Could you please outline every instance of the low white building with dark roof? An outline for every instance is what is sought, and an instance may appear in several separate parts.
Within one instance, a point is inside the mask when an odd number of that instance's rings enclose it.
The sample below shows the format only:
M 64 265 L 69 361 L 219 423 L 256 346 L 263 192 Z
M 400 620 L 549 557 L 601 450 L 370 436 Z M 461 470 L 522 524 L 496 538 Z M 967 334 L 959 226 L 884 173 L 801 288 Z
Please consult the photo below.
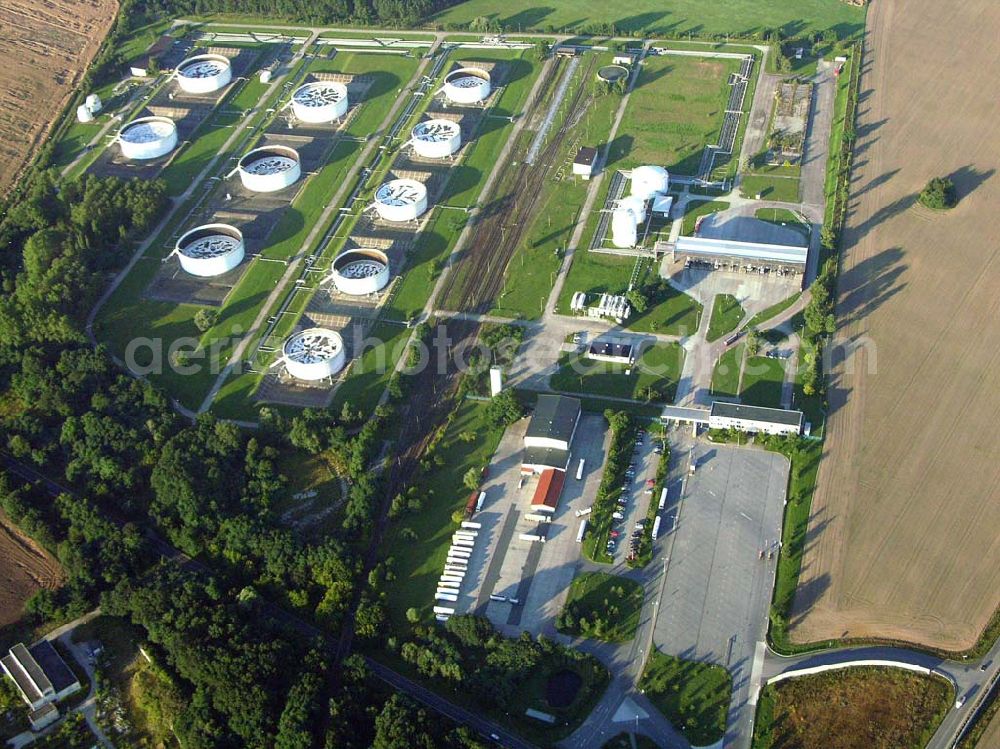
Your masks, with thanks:
M 58 718 L 58 710 L 54 708 L 56 702 L 80 690 L 81 684 L 51 643 L 45 639 L 29 647 L 19 643 L 12 647 L 7 655 L 0 658 L 0 667 L 14 683 L 21 697 L 30 707 L 29 720 L 36 731 Z
M 549 468 L 565 470 L 569 462 L 571 445 L 579 420 L 582 408 L 580 399 L 550 394 L 540 394 L 524 437 L 524 454 L 522 462 L 523 467 L 537 473 Z
M 708 424 L 710 429 L 735 429 L 746 432 L 774 434 L 800 434 L 803 426 L 803 413 L 799 411 L 762 407 L 716 401 L 712 404 Z

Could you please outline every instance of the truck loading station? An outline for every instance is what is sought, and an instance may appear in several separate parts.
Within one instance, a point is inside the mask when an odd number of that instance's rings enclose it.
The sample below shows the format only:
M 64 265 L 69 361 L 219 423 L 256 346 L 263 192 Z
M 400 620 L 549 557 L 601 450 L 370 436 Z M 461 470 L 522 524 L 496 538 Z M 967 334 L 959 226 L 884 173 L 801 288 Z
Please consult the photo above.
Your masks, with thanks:
M 692 236 L 680 236 L 674 244 L 658 243 L 657 251 L 669 251 L 673 263 L 682 263 L 688 267 L 697 267 L 736 271 L 800 275 L 804 274 L 808 256 L 808 247 L 771 244 Z

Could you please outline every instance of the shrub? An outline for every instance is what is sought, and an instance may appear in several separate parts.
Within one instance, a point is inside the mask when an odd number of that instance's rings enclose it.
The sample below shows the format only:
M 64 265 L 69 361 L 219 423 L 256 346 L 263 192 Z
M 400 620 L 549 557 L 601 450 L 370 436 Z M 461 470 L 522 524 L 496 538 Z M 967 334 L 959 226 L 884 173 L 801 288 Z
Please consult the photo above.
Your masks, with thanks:
M 958 202 L 953 181 L 945 176 L 931 179 L 920 194 L 919 201 L 926 207 L 939 210 L 953 207 Z

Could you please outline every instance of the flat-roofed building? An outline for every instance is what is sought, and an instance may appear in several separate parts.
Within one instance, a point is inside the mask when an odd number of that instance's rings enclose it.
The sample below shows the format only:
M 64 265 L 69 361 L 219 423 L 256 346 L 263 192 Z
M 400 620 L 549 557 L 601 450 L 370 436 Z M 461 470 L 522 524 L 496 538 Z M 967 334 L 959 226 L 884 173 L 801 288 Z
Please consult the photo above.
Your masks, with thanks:
M 632 362 L 633 356 L 633 348 L 630 343 L 598 340 L 591 343 L 588 349 L 587 356 L 592 359 L 617 363 L 628 364 Z
M 589 180 L 595 171 L 598 156 L 598 152 L 596 148 L 592 147 L 583 146 L 578 151 L 573 163 L 572 172 L 575 176 L 581 176 L 585 180 Z
M 30 706 L 29 721 L 36 730 L 49 724 L 59 716 L 54 703 L 78 691 L 82 687 L 75 675 L 49 641 L 43 639 L 29 648 L 20 643 L 10 648 L 9 653 L 0 660 L 0 667 L 14 683 L 20 696 Z
M 686 264 L 705 265 L 720 269 L 737 270 L 756 272 L 778 272 L 784 274 L 805 274 L 808 257 L 808 246 L 793 246 L 691 236 L 681 236 L 672 246 L 672 261 Z
M 539 474 L 548 468 L 566 469 L 570 456 L 570 447 L 581 415 L 581 403 L 579 399 L 560 395 L 540 394 L 524 438 L 524 454 L 522 462 L 523 467 Z
M 803 414 L 799 411 L 770 408 L 716 401 L 712 405 L 709 417 L 709 428 L 714 429 L 735 429 L 746 432 L 774 434 L 801 434 L 803 423 Z

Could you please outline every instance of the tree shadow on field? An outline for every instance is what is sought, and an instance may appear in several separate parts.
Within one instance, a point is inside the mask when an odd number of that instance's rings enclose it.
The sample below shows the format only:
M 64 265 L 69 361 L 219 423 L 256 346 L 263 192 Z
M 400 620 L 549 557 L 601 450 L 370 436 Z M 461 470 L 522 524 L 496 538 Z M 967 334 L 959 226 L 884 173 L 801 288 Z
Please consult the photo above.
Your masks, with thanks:
M 555 8 L 548 6 L 542 6 L 525 9 L 513 15 L 502 19 L 501 24 L 505 29 L 526 29 L 537 28 L 543 20 L 554 12 Z
M 880 224 L 911 208 L 917 202 L 918 193 L 911 193 L 880 207 L 867 219 L 845 232 L 845 246 L 851 247 L 867 235 L 871 231 Z M 858 201 L 853 199 L 848 209 L 848 227 L 851 223 L 850 219 L 858 207 Z
M 986 170 L 979 170 L 971 165 L 967 165 L 949 174 L 947 178 L 951 179 L 955 186 L 957 202 L 960 202 L 991 178 L 997 170 L 993 168 Z
M 892 247 L 864 260 L 848 270 L 843 271 L 838 281 L 839 295 L 837 310 L 838 322 L 842 328 L 870 314 L 905 287 L 900 278 L 908 266 L 902 262 L 903 254 L 901 247 Z
M 648 12 L 626 17 L 618 20 L 614 22 L 614 26 L 618 29 L 630 32 L 635 31 L 653 31 L 653 25 L 664 18 L 668 15 L 668 11 L 659 11 L 655 12 Z
M 899 171 L 899 169 L 894 169 L 870 180 L 867 184 L 860 188 L 851 190 L 851 194 L 855 198 L 863 194 L 883 185 L 892 179 Z M 857 169 L 856 165 L 854 168 Z
M 791 611 L 787 624 L 789 630 L 793 629 L 804 620 L 809 611 L 818 603 L 822 596 L 830 588 L 830 576 L 827 572 L 797 586 L 793 596 Z

